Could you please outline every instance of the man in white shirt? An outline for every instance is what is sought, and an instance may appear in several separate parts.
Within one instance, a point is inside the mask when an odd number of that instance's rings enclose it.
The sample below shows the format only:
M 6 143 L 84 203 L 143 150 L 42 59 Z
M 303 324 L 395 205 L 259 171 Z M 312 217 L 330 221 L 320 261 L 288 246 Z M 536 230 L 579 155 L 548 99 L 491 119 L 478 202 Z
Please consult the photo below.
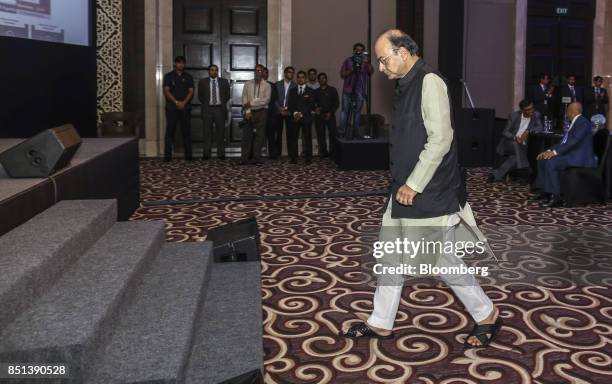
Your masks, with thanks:
M 242 124 L 243 131 L 241 161 L 241 165 L 252 163 L 257 164 L 261 164 L 261 150 L 264 144 L 266 135 L 265 131 L 266 127 L 267 113 L 268 106 L 271 96 L 271 88 L 267 81 L 263 80 L 264 66 L 258 63 L 255 68 L 255 78 L 246 82 L 243 89 L 242 98 L 243 109 L 245 113 L 244 118 L 247 124 Z
M 493 170 L 488 180 L 490 182 L 497 182 L 502 181 L 505 175 L 510 171 L 514 169 L 520 169 L 528 167 L 527 153 L 526 149 L 528 136 L 530 132 L 537 132 L 543 130 L 540 114 L 535 109 L 533 102 L 528 99 L 524 99 L 519 104 L 520 110 L 513 112 L 509 115 L 508 121 L 496 150 L 500 156 L 505 156 L 504 162 L 498 167 Z

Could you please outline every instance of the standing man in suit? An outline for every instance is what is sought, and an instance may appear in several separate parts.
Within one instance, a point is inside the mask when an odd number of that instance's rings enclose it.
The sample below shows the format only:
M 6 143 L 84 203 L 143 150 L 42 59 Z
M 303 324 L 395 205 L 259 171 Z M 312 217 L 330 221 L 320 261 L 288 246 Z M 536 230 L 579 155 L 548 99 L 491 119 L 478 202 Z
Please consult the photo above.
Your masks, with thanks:
M 277 159 L 280 155 L 280 153 L 277 153 L 276 134 L 277 114 L 278 116 L 277 105 L 278 94 L 276 84 L 268 80 L 269 76 L 269 71 L 267 67 L 264 67 L 263 78 L 270 86 L 271 90 L 271 96 L 270 101 L 268 105 L 268 113 L 266 125 L 266 133 L 268 145 L 268 152 L 269 158 L 273 160 Z
M 254 164 L 261 164 L 261 150 L 265 142 L 265 134 L 267 115 L 267 111 L 271 96 L 271 88 L 267 81 L 263 80 L 264 66 L 258 63 L 255 68 L 255 78 L 246 82 L 243 89 L 242 98 L 244 117 L 246 124 L 242 124 L 242 130 L 243 134 L 241 152 L 241 165 Z
M 276 107 L 277 115 L 275 140 L 276 148 L 275 154 L 280 157 L 282 153 L 283 132 L 283 128 L 286 127 L 286 135 L 288 145 L 292 121 L 291 117 L 288 110 L 288 96 L 290 90 L 296 87 L 296 83 L 293 81 L 295 70 L 292 66 L 289 66 L 284 69 L 284 78 L 276 83 L 277 96 Z
M 586 89 L 584 97 L 585 105 L 585 117 L 590 118 L 597 114 L 607 115 L 608 105 L 609 101 L 608 94 L 606 89 L 602 87 L 603 79 L 601 76 L 595 76 L 593 79 L 593 86 Z
M 543 130 L 540 113 L 536 111 L 532 102 L 528 99 L 524 99 L 519 104 L 520 110 L 513 112 L 509 115 L 508 121 L 496 150 L 500 156 L 506 156 L 505 160 L 498 168 L 494 169 L 492 173 L 489 177 L 489 182 L 500 182 L 508 172 L 514 169 L 519 169 L 528 167 L 527 150 L 527 140 L 530 132 L 537 132 Z
M 559 104 L 560 108 L 559 114 L 563 118 L 567 116 L 566 111 L 567 107 L 572 103 L 577 102 L 583 103 L 584 99 L 584 93 L 583 88 L 576 85 L 576 77 L 572 74 L 568 74 L 566 77 L 566 84 L 561 87 Z
M 193 160 L 192 155 L 191 126 L 191 101 L 193 97 L 194 89 L 194 84 L 192 76 L 184 70 L 186 61 L 183 56 L 177 56 L 174 61 L 174 70 L 165 74 L 163 78 L 163 92 L 166 99 L 166 104 L 165 109 L 167 122 L 165 136 L 165 150 L 164 161 L 169 161 L 172 159 L 174 143 L 174 138 L 177 125 L 180 122 L 185 154 L 185 159 L 189 161 Z
M 530 89 L 528 93 L 528 98 L 532 100 L 534 104 L 535 110 L 539 112 L 542 118 L 546 116 L 550 119 L 553 113 L 553 99 L 555 90 L 550 81 L 550 76 L 545 73 L 540 74 L 540 75 L 538 84 L 534 84 Z
M 222 160 L 225 159 L 225 125 L 228 113 L 227 106 L 230 96 L 230 89 L 229 80 L 218 77 L 219 71 L 217 65 L 213 64 L 209 67 L 209 77 L 199 81 L 198 90 L 199 97 L 201 104 L 201 108 L 203 123 L 203 159 L 208 160 L 211 156 L 212 139 L 214 136 L 217 147 L 217 157 Z
M 289 154 L 291 163 L 296 164 L 298 157 L 298 143 L 299 131 L 302 130 L 302 153 L 305 158 L 306 165 L 312 163 L 312 114 L 315 108 L 315 91 L 306 86 L 306 72 L 300 70 L 297 74 L 297 86 L 289 91 L 289 101 L 288 108 L 293 120 L 292 127 L 288 132 L 288 144 Z
M 318 81 L 320 86 L 315 93 L 315 100 L 316 108 L 315 123 L 320 157 L 327 157 L 334 152 L 335 139 L 336 135 L 336 118 L 335 114 L 339 106 L 339 98 L 336 88 L 328 85 L 326 73 L 322 72 L 318 75 Z M 326 141 L 326 129 L 329 140 L 329 152 Z
M 593 149 L 593 142 L 590 121 L 582 115 L 582 105 L 577 102 L 571 104 L 567 106 L 566 114 L 567 118 L 571 123 L 570 127 L 560 143 L 541 153 L 537 156 L 538 164 L 538 171 L 535 186 L 543 192 L 538 198 L 547 200 L 539 205 L 543 207 L 557 207 L 563 204 L 560 195 L 560 174 L 563 169 L 570 167 L 595 167 L 597 164 Z
M 584 92 L 582 87 L 576 85 L 576 76 L 572 74 L 568 74 L 566 78 L 566 83 L 561 89 L 561 98 L 567 98 L 571 99 L 571 103 L 578 102 L 583 104 L 584 98 Z

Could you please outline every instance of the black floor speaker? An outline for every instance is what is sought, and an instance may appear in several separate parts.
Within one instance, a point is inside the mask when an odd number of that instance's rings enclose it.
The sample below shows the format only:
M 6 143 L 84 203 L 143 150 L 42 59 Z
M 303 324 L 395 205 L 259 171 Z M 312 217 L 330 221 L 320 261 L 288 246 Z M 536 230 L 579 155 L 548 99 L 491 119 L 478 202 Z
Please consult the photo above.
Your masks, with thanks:
M 46 177 L 67 166 L 81 144 L 81 138 L 73 126 L 68 124 L 55 128 L 44 131 L 3 152 L 0 156 L 0 162 L 9 176 L 16 178 L 33 178 Z
M 262 374 L 261 370 L 254 370 L 222 382 L 218 384 L 262 384 L 264 383 Z
M 232 223 L 212 229 L 208 232 L 207 240 L 213 242 L 213 253 L 215 262 L 255 261 L 260 260 L 259 247 L 259 234 L 256 219 L 253 217 L 247 219 Z
M 494 143 L 495 117 L 495 109 L 478 108 L 474 109 L 466 108 L 455 110 L 455 132 L 457 141 L 459 161 L 460 165 L 467 167 L 493 166 L 495 150 L 496 143 Z

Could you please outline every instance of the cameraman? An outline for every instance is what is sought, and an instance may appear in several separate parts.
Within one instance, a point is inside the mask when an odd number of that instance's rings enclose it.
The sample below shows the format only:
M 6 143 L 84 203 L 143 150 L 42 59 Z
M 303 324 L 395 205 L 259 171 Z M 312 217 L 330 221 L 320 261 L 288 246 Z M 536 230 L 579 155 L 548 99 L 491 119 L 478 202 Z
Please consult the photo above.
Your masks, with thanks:
M 340 72 L 340 76 L 344 79 L 341 116 L 340 129 L 339 135 L 344 134 L 348 140 L 352 139 L 355 132 L 358 132 L 360 121 L 360 116 L 364 101 L 366 97 L 366 93 L 368 78 L 373 72 L 373 68 L 365 52 L 365 46 L 361 43 L 356 43 L 353 47 L 353 55 L 344 60 Z M 347 123 L 351 112 L 353 116 L 353 122 L 352 127 Z

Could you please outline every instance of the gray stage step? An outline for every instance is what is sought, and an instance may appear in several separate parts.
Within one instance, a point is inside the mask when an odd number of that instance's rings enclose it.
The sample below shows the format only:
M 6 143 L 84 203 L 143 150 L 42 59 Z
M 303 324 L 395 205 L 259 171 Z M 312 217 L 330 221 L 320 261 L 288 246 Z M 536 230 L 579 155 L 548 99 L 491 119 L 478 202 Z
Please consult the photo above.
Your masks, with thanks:
M 187 360 L 191 351 L 196 320 L 203 302 L 212 259 L 211 251 L 212 243 L 192 242 L 190 243 L 170 243 L 165 245 L 161 253 L 137 290 L 131 305 L 122 315 L 114 330 L 110 342 L 97 352 L 91 374 L 85 382 L 91 384 L 136 383 L 178 383 L 183 382 Z
M 50 290 L 34 303 L 31 309 L 25 312 L 6 328 L 0 337 L 0 361 L 25 362 L 63 362 L 71 364 L 71 375 L 78 383 L 84 365 L 88 363 L 92 351 L 106 340 L 115 323 L 122 303 L 129 300 L 141 278 L 157 255 L 164 241 L 165 232 L 163 222 L 118 222 L 65 273 Z
M 60 277 L 63 272 L 81 255 L 95 243 L 116 221 L 117 209 L 115 200 L 77 200 L 73 201 L 62 201 L 36 216 L 20 226 L 0 237 L 0 331 L 25 310 Z
M 206 292 L 206 296 L 194 342 L 194 347 L 189 362 L 186 380 L 187 384 L 217 383 L 255 369 L 262 369 L 263 365 L 261 292 L 261 276 L 260 261 L 255 262 L 213 263 L 210 280 Z

